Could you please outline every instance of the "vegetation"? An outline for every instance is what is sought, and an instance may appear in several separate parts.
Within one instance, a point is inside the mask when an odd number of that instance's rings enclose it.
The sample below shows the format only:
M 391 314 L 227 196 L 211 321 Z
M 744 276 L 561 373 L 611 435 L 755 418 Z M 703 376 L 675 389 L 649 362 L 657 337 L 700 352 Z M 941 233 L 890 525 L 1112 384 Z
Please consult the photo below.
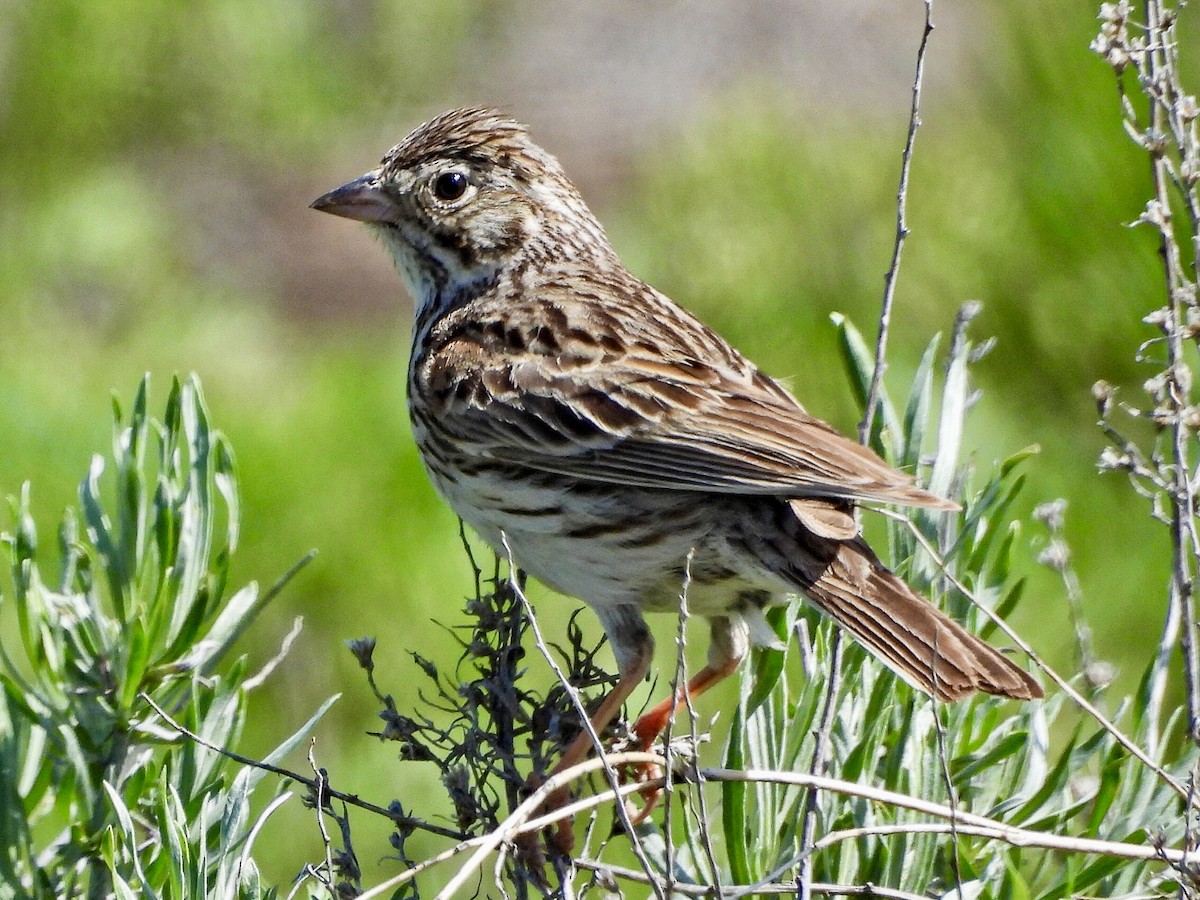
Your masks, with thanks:
M 69 510 L 59 531 L 60 573 L 56 579 L 43 570 L 27 489 L 13 505 L 14 531 L 3 536 L 11 561 L 11 602 L 15 609 L 21 655 L 3 654 L 0 671 L 0 793 L 4 804 L 0 895 L 8 897 L 256 897 L 266 895 L 252 851 L 265 817 L 287 796 L 278 780 L 266 813 L 252 815 L 250 800 L 266 771 L 236 764 L 211 748 L 236 746 L 246 722 L 246 695 L 268 673 L 248 674 L 244 657 L 217 671 L 234 642 L 275 594 L 251 584 L 227 595 L 228 562 L 237 545 L 240 525 L 234 460 L 229 445 L 210 425 L 197 380 L 174 385 L 162 421 L 150 420 L 144 380 L 126 422 L 117 411 L 111 465 L 97 455 L 80 489 L 79 519 Z M 268 756 L 268 763 L 293 749 L 324 711 L 324 706 L 303 728 Z
M 5 681 L 0 784 L 7 793 L 1 894 L 144 891 L 163 896 L 250 895 L 288 884 L 306 862 L 334 870 L 311 810 L 275 800 L 289 787 L 186 739 L 140 697 L 208 741 L 303 772 L 328 769 L 335 789 L 404 804 L 389 816 L 352 813 L 364 877 L 343 866 L 337 877 L 369 887 L 397 871 L 380 847 L 395 833 L 412 861 L 442 849 L 448 836 L 415 829 L 407 811 L 476 834 L 501 814 L 458 823 L 433 761 L 395 764 L 395 745 L 364 738 L 377 710 L 344 639 L 377 636 L 371 662 L 387 707 L 412 717 L 432 685 L 406 651 L 420 648 L 433 672 L 474 680 L 442 626 L 471 627 L 454 598 L 489 597 L 455 539 L 456 523 L 427 486 L 404 422 L 402 393 L 407 320 L 381 254 L 304 212 L 309 199 L 369 165 L 404 128 L 459 94 L 452 80 L 505 7 L 460 4 L 260 5 L 53 2 L 4 10 L 0 230 L 0 493 L 16 498 L 4 529 L 14 577 L 0 592 Z M 1164 351 L 1188 317 L 1141 319 L 1162 306 L 1161 229 L 1145 202 L 1187 168 L 1144 135 L 1167 128 L 1138 97 L 1144 62 L 1098 44 L 1106 65 L 1085 50 L 1098 26 L 1082 9 L 1046 28 L 1041 5 L 979 11 L 959 60 L 938 58 L 942 30 L 933 35 L 930 68 L 946 73 L 926 90 L 887 383 L 896 396 L 922 401 L 897 410 L 885 439 L 932 451 L 939 416 L 958 415 L 966 518 L 917 525 L 984 606 L 1010 606 L 1018 629 L 1177 780 L 1187 779 L 1193 726 L 1171 715 L 1188 697 L 1164 622 L 1183 609 L 1168 573 L 1195 574 L 1158 522 L 1173 510 L 1134 499 L 1125 478 L 1096 475 L 1095 460 L 1132 475 L 1143 492 L 1171 497 L 1173 436 L 1190 433 L 1155 418 L 1184 372 Z M 892 236 L 900 114 L 884 129 L 875 116 L 741 85 L 657 138 L 622 183 L 589 193 L 630 266 L 713 323 L 773 374 L 788 375 L 811 410 L 852 430 L 855 385 L 872 362 L 846 323 L 873 321 Z M 1061 696 L 1023 711 L 989 702 L 943 710 L 941 718 L 849 648 L 845 654 L 845 717 L 830 734 L 843 779 L 936 794 L 1036 831 L 1176 847 L 1185 821 L 1169 784 Z M 1060 896 L 1142 889 L 1182 893 L 1167 866 L 1006 848 L 959 825 L 958 831 L 891 840 L 859 835 L 813 858 L 815 881 L 904 881 L 910 889 Z M 809 633 L 785 660 L 764 656 L 738 696 L 703 702 L 700 712 L 737 707 L 741 748 L 718 727 L 705 759 L 808 771 L 813 747 L 793 740 L 820 717 L 829 633 L 806 617 L 779 625 Z M 195 381 L 172 390 L 156 426 L 143 388 L 119 423 L 107 475 L 88 475 L 57 552 L 32 536 L 52 534 L 107 426 L 95 411 L 111 387 L 136 384 L 147 369 L 162 386 L 177 372 L 200 372 L 224 433 L 204 460 L 192 455 L 206 419 Z M 684 874 L 763 878 L 795 834 L 745 846 L 726 828 L 711 862 L 702 842 L 675 849 L 687 808 L 645 853 Z M 971 334 L 999 340 L 971 369 L 982 403 L 934 404 L 941 349 L 919 355 L 964 299 L 984 301 Z M 724 782 L 707 788 L 707 807 L 792 817 L 807 804 L 793 787 Z M 979 616 L 904 527 L 886 522 L 894 554 L 968 620 Z M 821 793 L 820 820 L 839 834 L 852 824 L 907 824 L 910 814 Z M 314 546 L 321 553 L 273 604 L 226 586 L 285 573 Z M 1186 9 L 1178 26 L 1180 82 L 1195 86 L 1197 19 Z M 571 606 L 531 585 L 544 634 L 562 640 Z M 300 612 L 307 626 L 265 682 L 245 681 L 270 662 Z M 295 746 L 334 693 L 347 695 L 316 727 L 312 767 Z M 198 544 L 168 525 L 187 509 L 214 529 Z M 1091 384 L 1101 377 L 1118 393 L 1100 395 L 1108 429 L 1096 429 Z M 531 703 L 553 691 L 553 678 L 530 662 Z M 1111 8 L 1105 25 L 1117 51 L 1127 24 Z M 1196 223 L 1184 192 L 1171 195 L 1178 223 Z M 1067 518 L 1051 507 L 1030 527 L 1034 507 L 1065 496 Z M 1133 107 L 1114 102 L 1113 66 Z M 660 646 L 670 646 L 677 623 L 659 622 Z M 578 648 L 599 632 L 584 614 Z M 1121 419 L 1122 400 L 1148 414 Z M 1120 138 L 1122 117 L 1141 141 Z

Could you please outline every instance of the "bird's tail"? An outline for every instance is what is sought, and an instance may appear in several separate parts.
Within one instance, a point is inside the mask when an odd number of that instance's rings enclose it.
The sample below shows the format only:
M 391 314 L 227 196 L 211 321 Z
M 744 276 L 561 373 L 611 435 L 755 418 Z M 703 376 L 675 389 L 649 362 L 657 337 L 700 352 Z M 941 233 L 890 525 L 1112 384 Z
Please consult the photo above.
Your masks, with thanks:
M 960 700 L 977 691 L 1023 700 L 1043 697 L 1043 690 L 1033 678 L 993 647 L 974 636 L 890 572 L 861 538 L 831 539 L 804 529 L 803 541 L 809 562 L 794 572 L 806 596 L 823 612 L 829 615 L 904 680 L 940 701 Z

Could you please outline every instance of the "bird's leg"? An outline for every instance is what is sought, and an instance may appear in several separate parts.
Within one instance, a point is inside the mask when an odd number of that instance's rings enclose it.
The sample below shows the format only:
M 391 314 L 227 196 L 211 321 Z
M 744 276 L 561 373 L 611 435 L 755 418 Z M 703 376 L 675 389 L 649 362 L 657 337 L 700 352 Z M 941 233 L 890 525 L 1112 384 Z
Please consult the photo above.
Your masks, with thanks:
M 688 681 L 686 688 L 679 690 L 639 717 L 633 728 L 643 750 L 649 750 L 672 716 L 690 699 L 695 699 L 708 689 L 737 670 L 742 657 L 730 657 L 717 666 L 707 665 Z
M 555 775 L 583 761 L 594 748 L 592 734 L 599 736 L 619 712 L 624 702 L 648 673 L 653 656 L 654 642 L 639 611 L 634 607 L 597 610 L 618 661 L 619 679 L 598 708 L 589 718 L 590 728 L 581 731 L 567 747 L 550 775 Z M 558 850 L 568 854 L 573 844 L 572 824 L 570 820 L 561 821 L 549 839 Z M 551 811 L 565 805 L 570 795 L 570 786 L 564 786 L 552 794 L 544 804 L 544 810 Z
M 744 629 L 726 617 L 715 617 L 711 623 L 711 636 L 707 664 L 680 689 L 638 718 L 633 730 L 643 750 L 649 750 L 658 736 L 666 727 L 672 716 L 691 699 L 694 699 L 736 670 L 748 652 L 748 640 Z M 633 817 L 634 824 L 641 822 L 653 811 L 661 794 L 661 788 L 648 788 L 643 793 L 644 805 Z M 658 775 L 653 767 L 645 767 L 642 773 L 647 780 Z
M 637 657 L 628 668 L 621 668 L 618 681 L 595 712 L 589 718 L 591 729 L 596 735 L 600 735 L 618 713 L 625 701 L 637 686 L 646 676 L 649 670 L 652 654 L 652 645 L 644 654 Z M 591 733 L 585 729 L 580 732 L 566 749 L 551 774 L 557 774 L 584 760 L 594 748 Z

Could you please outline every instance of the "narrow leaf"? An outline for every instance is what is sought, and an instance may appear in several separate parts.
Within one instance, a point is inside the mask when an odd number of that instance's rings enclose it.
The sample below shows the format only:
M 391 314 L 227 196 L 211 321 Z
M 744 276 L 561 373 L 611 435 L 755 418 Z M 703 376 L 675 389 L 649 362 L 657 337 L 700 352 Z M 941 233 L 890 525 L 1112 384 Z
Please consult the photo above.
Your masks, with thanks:
M 721 785 L 722 803 L 722 819 L 726 850 L 733 882 L 737 884 L 749 884 L 753 880 L 750 872 L 748 846 L 746 797 L 747 787 L 746 782 L 730 780 Z M 739 771 L 745 768 L 743 738 L 745 722 L 744 704 L 740 702 L 734 712 L 724 762 L 726 768 Z

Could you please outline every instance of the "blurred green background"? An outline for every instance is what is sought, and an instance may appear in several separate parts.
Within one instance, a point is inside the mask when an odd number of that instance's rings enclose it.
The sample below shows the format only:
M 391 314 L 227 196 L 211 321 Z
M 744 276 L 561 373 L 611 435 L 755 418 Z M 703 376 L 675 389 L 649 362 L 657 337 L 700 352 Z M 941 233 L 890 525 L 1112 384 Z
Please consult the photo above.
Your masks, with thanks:
M 376 726 L 375 705 L 342 640 L 375 634 L 380 682 L 410 708 L 419 682 L 407 650 L 451 661 L 455 646 L 433 619 L 453 626 L 471 582 L 453 518 L 428 487 L 409 436 L 403 398 L 410 306 L 383 253 L 360 228 L 307 210 L 310 199 L 366 170 L 418 121 L 458 103 L 498 103 L 526 122 L 576 179 L 631 269 L 704 317 L 772 374 L 787 379 L 810 410 L 849 430 L 857 419 L 827 317 L 840 310 L 871 336 L 895 227 L 895 195 L 922 4 L 860 3 L 852 10 L 786 2 L 752 4 L 371 2 L 14 0 L 0 8 L 0 494 L 31 480 L 46 545 L 92 454 L 109 445 L 109 392 L 129 400 L 143 370 L 154 372 L 158 410 L 172 373 L 199 372 L 214 416 L 239 453 L 245 540 L 235 567 L 242 579 L 270 583 L 311 547 L 321 552 L 244 641 L 253 661 L 268 660 L 295 615 L 306 618 L 302 639 L 256 700 L 248 751 L 266 751 L 335 691 L 345 696 L 318 732 L 317 755 L 338 788 L 428 811 L 440 791 L 432 767 L 396 763 L 393 749 L 363 735 Z M 1136 345 L 1152 335 L 1140 316 L 1162 302 L 1153 235 L 1128 228 L 1149 195 L 1147 162 L 1121 132 L 1111 72 L 1088 50 L 1098 5 L 1018 3 L 936 9 L 910 198 L 908 240 L 897 294 L 889 383 L 899 396 L 925 344 L 971 298 L 986 304 L 973 336 L 999 341 L 975 372 L 982 391 L 967 444 L 980 467 L 1037 442 L 1021 513 L 1027 520 L 1022 548 L 1031 583 L 1018 622 L 1052 660 L 1070 661 L 1069 622 L 1058 581 L 1034 564 L 1041 531 L 1027 516 L 1035 502 L 1067 497 L 1068 531 L 1101 655 L 1116 662 L 1129 689 L 1162 622 L 1167 538 L 1120 477 L 1094 474 L 1100 439 L 1088 387 L 1104 377 L 1139 400 Z M 269 875 L 286 880 L 320 845 L 309 816 L 296 803 L 267 834 Z M 573 605 L 537 592 L 553 630 Z M 359 836 L 359 857 L 375 866 L 387 845 Z

